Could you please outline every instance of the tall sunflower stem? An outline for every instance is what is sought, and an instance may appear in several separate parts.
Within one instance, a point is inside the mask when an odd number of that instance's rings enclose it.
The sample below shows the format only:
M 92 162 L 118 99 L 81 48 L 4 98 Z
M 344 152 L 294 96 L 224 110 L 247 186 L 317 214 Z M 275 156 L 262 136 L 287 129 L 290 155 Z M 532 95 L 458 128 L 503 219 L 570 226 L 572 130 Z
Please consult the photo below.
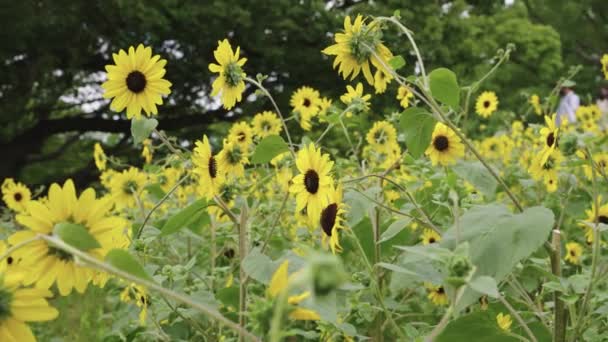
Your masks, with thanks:
M 554 307 L 553 341 L 558 342 L 565 342 L 566 314 L 564 303 L 560 298 L 561 291 L 554 291 L 553 295 Z M 560 278 L 562 274 L 561 269 L 561 232 L 557 229 L 552 230 L 552 246 L 553 252 L 550 257 L 552 272 L 556 277 Z
M 294 160 L 296 159 L 295 153 L 292 149 L 293 143 L 287 127 L 286 122 L 283 115 L 270 92 L 259 82 L 249 77 L 247 77 L 244 79 L 257 87 L 257 88 L 261 90 L 264 95 L 270 100 L 275 110 L 281 119 L 281 122 L 290 147 L 290 152 Z
M 522 328 L 526 333 L 532 342 L 537 342 L 536 338 L 526 323 L 521 316 L 510 304 L 503 296 L 499 294 L 498 298 L 500 301 L 516 319 Z
M 236 332 L 245 336 L 252 341 L 261 341 L 260 339 L 229 319 L 222 315 L 216 310 L 194 300 L 187 296 L 165 288 L 152 281 L 138 277 L 97 259 L 90 255 L 72 246 L 67 244 L 60 239 L 56 237 L 45 235 L 39 235 L 39 238 L 56 247 L 78 258 L 82 261 L 99 270 L 109 273 L 126 280 L 156 291 L 168 298 L 187 305 L 199 311 L 207 316 L 220 322 L 225 326 L 230 328 Z
M 239 324 L 244 330 L 246 322 L 245 317 L 247 306 L 247 295 L 246 284 L 247 276 L 243 267 L 244 261 L 248 253 L 247 233 L 248 217 L 248 210 L 246 205 L 243 205 L 241 209 L 238 228 L 239 244 Z M 243 342 L 245 336 L 241 333 L 239 333 L 239 341 Z

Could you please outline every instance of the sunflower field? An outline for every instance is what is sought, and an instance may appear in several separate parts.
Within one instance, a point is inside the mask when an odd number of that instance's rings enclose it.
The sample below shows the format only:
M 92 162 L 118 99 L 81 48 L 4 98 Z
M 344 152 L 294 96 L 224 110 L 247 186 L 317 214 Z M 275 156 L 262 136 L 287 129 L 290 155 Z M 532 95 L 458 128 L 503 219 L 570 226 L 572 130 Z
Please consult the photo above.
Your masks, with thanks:
M 205 87 L 187 93 L 172 75 L 172 63 L 179 64 L 178 44 L 160 47 L 151 33 L 104 45 L 102 66 L 79 87 L 97 89 L 99 107 L 81 116 L 71 109 L 40 119 L 41 131 L 61 132 L 57 121 L 77 118 L 82 125 L 93 119 L 99 132 L 73 135 L 74 141 L 87 141 L 83 159 L 93 167 L 82 174 L 68 172 L 70 161 L 54 171 L 52 181 L 39 181 L 46 167 L 35 167 L 1 178 L 0 237 L 0 341 L 465 341 L 608 341 L 608 255 L 605 238 L 608 227 L 608 117 L 590 96 L 582 96 L 571 120 L 558 116 L 562 89 L 608 80 L 608 47 L 586 68 L 549 61 L 551 84 L 523 89 L 495 86 L 498 78 L 516 86 L 518 78 L 543 69 L 516 69 L 530 53 L 516 42 L 496 46 L 473 68 L 454 63 L 441 64 L 440 49 L 427 53 L 410 13 L 392 9 L 384 15 L 360 5 L 333 15 L 340 20 L 327 33 L 310 26 L 310 39 L 323 45 L 298 57 L 304 64 L 309 52 L 321 61 L 308 71 L 307 84 L 289 76 L 289 66 L 256 69 L 264 55 L 229 28 L 213 40 L 209 63 L 189 61 L 188 74 L 208 73 Z M 163 116 L 163 111 L 181 107 L 207 90 L 208 95 L 200 106 L 227 115 L 222 119 L 205 119 L 216 126 L 182 135 L 176 123 L 195 127 L 200 119 Z M 464 1 L 446 2 L 440 7 L 446 21 L 485 17 Z M 535 47 L 560 35 L 547 33 L 547 26 L 537 26 Z M 329 13 L 334 2 L 313 2 L 298 6 L 315 6 L 316 13 Z M 127 132 L 100 133 L 113 123 L 127 122 Z M 336 77 L 341 86 L 326 88 L 312 82 Z M 120 155 L 123 141 L 132 146 L 135 156 Z M 7 70 L 30 56 L 26 52 L 7 63 Z M 7 150 L 24 151 L 26 143 L 19 139 Z M 30 99 L 27 112 L 36 113 L 41 103 Z M 289 48 L 273 41 L 273 55 Z M 142 15 L 150 2 L 137 2 Z M 0 98 L 13 90 L 0 86 Z M 208 5 L 221 12 L 221 1 Z M 460 10 L 451 20 L 446 12 Z M 522 36 L 506 34 L 518 43 Z M 298 16 L 314 11 L 304 7 Z M 183 17 L 199 12 L 180 11 Z M 607 14 L 590 11 L 590 17 Z

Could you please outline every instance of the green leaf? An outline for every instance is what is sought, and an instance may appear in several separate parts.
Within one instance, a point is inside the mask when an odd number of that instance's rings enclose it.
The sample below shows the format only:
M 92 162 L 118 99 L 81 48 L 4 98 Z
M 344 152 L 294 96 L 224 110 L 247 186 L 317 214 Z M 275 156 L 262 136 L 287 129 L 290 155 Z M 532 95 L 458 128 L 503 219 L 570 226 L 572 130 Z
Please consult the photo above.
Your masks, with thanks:
M 344 195 L 344 201 L 350 207 L 348 218 L 347 216 L 348 225 L 352 227 L 356 225 L 367 215 L 369 211 L 375 204 L 371 199 L 375 199 L 381 192 L 381 188 L 377 186 L 366 189 L 363 193 L 353 190 L 347 190 Z
M 430 88 L 433 97 L 441 102 L 450 106 L 454 109 L 458 108 L 460 100 L 460 88 L 459 88 L 456 75 L 450 70 L 445 68 L 439 68 L 434 70 L 429 74 Z
M 204 199 L 199 199 L 191 204 L 168 219 L 161 229 L 162 230 L 161 235 L 168 235 L 176 232 L 190 223 L 194 221 L 197 217 L 198 212 L 207 207 L 207 201 Z
M 82 225 L 64 222 L 65 223 L 59 223 L 55 225 L 53 231 L 53 235 L 57 236 L 66 243 L 83 251 L 87 251 L 93 249 L 101 247 L 99 243 L 89 232 L 87 228 Z
M 275 157 L 280 154 L 289 150 L 287 143 L 279 136 L 275 135 L 271 135 L 261 140 L 260 142 L 256 147 L 251 159 L 252 164 L 257 164 L 266 163 L 270 161 Z
M 259 249 L 255 248 L 245 258 L 242 263 L 242 266 L 244 270 L 249 276 L 257 281 L 267 285 L 269 284 L 276 267 L 272 260 L 267 256 L 260 253 Z
M 122 249 L 111 249 L 105 257 L 105 261 L 118 269 L 140 278 L 148 280 L 153 281 L 152 279 L 136 259 L 130 254 L 126 251 Z
M 327 115 L 326 118 L 325 118 L 328 123 L 335 125 L 339 123 L 340 121 L 340 113 L 333 113 L 335 114 Z
M 413 276 L 419 275 L 415 272 L 409 270 L 397 265 L 389 263 L 388 263 L 381 262 L 376 264 L 376 265 L 392 271 L 394 272 L 401 273 Z
M 165 193 L 162 189 L 159 183 L 153 183 L 155 184 L 150 184 L 145 186 L 145 190 L 150 194 L 152 198 L 158 201 L 162 199 L 166 194 Z
M 134 139 L 135 144 L 139 144 L 149 137 L 152 131 L 158 126 L 158 122 L 156 119 L 142 118 L 139 119 L 133 118 L 131 122 L 131 133 Z
M 472 314 L 463 316 L 449 323 L 443 332 L 437 337 L 436 342 L 451 342 L 456 341 L 479 342 L 516 342 L 520 340 L 510 336 L 500 329 L 494 317 L 486 311 L 479 311 Z
M 393 57 L 389 60 L 389 64 L 393 70 L 398 70 L 405 66 L 406 64 L 405 60 L 404 59 L 401 55 L 398 55 Z
M 498 298 L 499 294 L 497 284 L 495 280 L 491 277 L 487 276 L 482 276 L 478 277 L 469 282 L 469 286 L 476 291 L 482 294 L 488 295 L 493 298 Z
M 400 131 L 405 135 L 405 139 L 408 152 L 416 159 L 422 155 L 431 142 L 432 135 L 436 122 L 436 121 L 430 113 L 421 108 L 413 107 L 402 112 L 400 120 Z
M 494 177 L 490 173 L 480 162 L 464 161 L 459 161 L 456 165 L 452 166 L 452 170 L 461 178 L 469 182 L 478 190 L 482 193 L 485 198 L 490 199 L 494 197 L 498 183 Z
M 395 221 L 381 234 L 380 238 L 377 243 L 381 243 L 389 240 L 396 236 L 398 234 L 409 225 L 412 220 L 411 218 L 404 218 Z

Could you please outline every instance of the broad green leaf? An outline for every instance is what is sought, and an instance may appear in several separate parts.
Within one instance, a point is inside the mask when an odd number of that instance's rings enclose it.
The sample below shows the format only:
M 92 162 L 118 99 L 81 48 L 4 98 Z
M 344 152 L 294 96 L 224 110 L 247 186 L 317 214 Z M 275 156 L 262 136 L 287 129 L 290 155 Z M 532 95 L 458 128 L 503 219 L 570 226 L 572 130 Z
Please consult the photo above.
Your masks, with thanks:
M 267 285 L 269 284 L 276 267 L 272 260 L 267 256 L 260 253 L 259 249 L 255 248 L 245 258 L 242 263 L 242 266 L 244 270 L 249 276 L 257 281 Z
M 494 198 L 494 197 L 498 183 L 494 177 L 490 173 L 480 162 L 464 161 L 459 161 L 456 165 L 452 166 L 452 170 L 461 178 L 472 184 L 476 189 L 482 193 L 485 198 L 490 199 Z
M 92 249 L 102 247 L 99 243 L 89 232 L 87 228 L 82 225 L 64 222 L 55 225 L 53 231 L 53 235 L 57 236 L 66 243 L 83 251 L 87 251 Z
M 261 140 L 260 142 L 256 147 L 251 159 L 252 164 L 257 164 L 266 163 L 270 161 L 275 157 L 280 154 L 289 150 L 287 143 L 278 135 L 271 135 Z
M 139 119 L 133 118 L 131 122 L 131 133 L 133 137 L 136 144 L 138 144 L 142 142 L 149 137 L 151 133 L 158 125 L 158 120 L 151 118 L 141 118 Z
M 478 292 L 489 296 L 493 298 L 498 298 L 499 294 L 497 284 L 495 280 L 491 277 L 487 276 L 479 276 L 474 279 L 467 284 L 473 289 Z
M 512 271 L 517 264 L 540 248 L 546 240 L 553 226 L 554 218 L 552 211 L 543 207 L 537 207 L 527 208 L 523 213 L 513 214 L 505 205 L 495 204 L 472 207 L 458 220 L 459 224 L 448 229 L 442 237 L 440 245 L 446 248 L 455 248 L 458 235 L 460 243 L 467 241 L 471 247 L 470 256 L 473 263 L 477 268 L 475 276 L 489 276 L 499 282 Z M 475 301 L 479 295 L 467 289 L 458 307 L 463 307 Z
M 207 207 L 207 203 L 205 199 L 199 199 L 169 218 L 161 229 L 162 231 L 161 235 L 168 235 L 176 232 L 187 225 L 192 222 L 200 216 L 196 216 L 199 212 Z
M 429 75 L 430 89 L 433 97 L 441 102 L 450 106 L 454 109 L 458 108 L 460 100 L 460 88 L 459 88 L 456 75 L 450 70 L 445 68 L 439 68 L 432 71 Z
M 389 60 L 389 64 L 393 70 L 398 70 L 405 66 L 406 64 L 405 59 L 400 55 L 398 55 L 393 57 Z
M 326 118 L 325 118 L 328 123 L 336 125 L 337 124 L 340 122 L 340 113 L 333 113 L 335 114 L 327 115 Z
M 397 265 L 389 263 L 388 263 L 381 262 L 376 264 L 376 265 L 392 271 L 394 272 L 401 273 L 414 276 L 417 276 L 417 273 L 409 270 Z
M 216 299 L 217 299 L 225 306 L 234 310 L 238 310 L 239 304 L 239 287 L 234 285 L 230 287 L 224 287 L 218 290 L 216 295 Z
M 157 201 L 161 200 L 166 194 L 165 193 L 162 189 L 159 183 L 155 183 L 145 186 L 145 188 L 150 195 Z
M 396 236 L 398 234 L 409 225 L 412 220 L 411 218 L 403 218 L 405 219 L 401 219 L 397 220 L 390 225 L 389 228 L 384 231 L 381 235 L 379 241 L 377 242 L 378 244 L 389 240 Z
M 416 159 L 422 155 L 431 142 L 432 135 L 436 122 L 436 121 L 430 113 L 421 108 L 414 107 L 405 110 L 401 115 L 400 122 L 400 131 L 404 134 L 408 152 Z
M 362 192 L 363 193 L 353 190 L 346 190 L 344 196 L 344 201 L 350 207 L 348 218 L 347 216 L 348 225 L 352 227 L 359 223 L 369 212 L 369 210 L 376 204 L 372 201 L 377 197 L 381 190 L 381 188 L 377 186 L 371 187 Z
M 113 249 L 108 252 L 104 260 L 113 266 L 118 269 L 140 278 L 152 281 L 152 279 L 137 260 L 130 254 L 126 251 L 122 249 Z

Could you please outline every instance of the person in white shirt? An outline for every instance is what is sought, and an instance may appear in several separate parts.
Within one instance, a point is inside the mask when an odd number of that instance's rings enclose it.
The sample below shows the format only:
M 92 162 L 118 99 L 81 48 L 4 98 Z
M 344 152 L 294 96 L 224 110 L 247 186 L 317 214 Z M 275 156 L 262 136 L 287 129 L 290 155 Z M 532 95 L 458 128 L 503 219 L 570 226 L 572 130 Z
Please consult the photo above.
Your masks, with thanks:
M 576 111 L 580 105 L 580 98 L 574 91 L 571 86 L 575 85 L 571 81 L 567 86 L 563 86 L 560 92 L 562 96 L 561 97 L 557 110 L 556 125 L 560 126 L 561 121 L 565 118 L 569 123 L 576 123 L 576 117 L 575 115 Z
M 596 99 L 596 104 L 602 114 L 602 118 L 608 116 L 608 86 L 603 86 L 600 88 L 600 92 L 597 101 Z

